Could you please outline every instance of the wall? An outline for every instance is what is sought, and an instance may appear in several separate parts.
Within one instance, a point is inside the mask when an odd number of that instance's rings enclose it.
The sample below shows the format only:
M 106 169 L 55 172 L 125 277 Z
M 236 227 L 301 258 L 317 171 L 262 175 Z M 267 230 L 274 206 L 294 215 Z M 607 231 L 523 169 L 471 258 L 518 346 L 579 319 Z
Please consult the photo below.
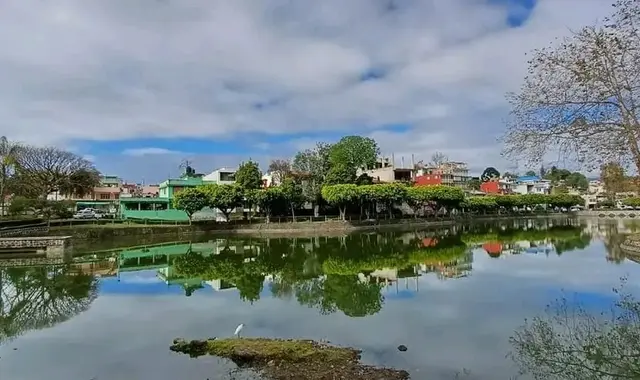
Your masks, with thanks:
M 489 182 L 485 182 L 481 183 L 480 190 L 485 193 L 490 194 L 500 194 L 502 193 L 500 183 L 496 181 L 487 181 Z
M 415 179 L 415 185 L 418 186 L 426 186 L 441 185 L 442 183 L 442 179 L 440 175 L 438 174 L 423 174 L 425 175 L 417 176 Z

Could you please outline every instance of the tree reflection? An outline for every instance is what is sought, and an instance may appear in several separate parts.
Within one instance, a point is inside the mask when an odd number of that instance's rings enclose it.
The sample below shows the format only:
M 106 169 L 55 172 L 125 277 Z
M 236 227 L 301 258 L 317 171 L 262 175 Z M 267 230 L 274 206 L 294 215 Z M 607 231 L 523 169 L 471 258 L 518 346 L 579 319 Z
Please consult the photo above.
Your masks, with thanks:
M 176 274 L 181 277 L 222 280 L 235 286 L 243 300 L 253 302 L 259 300 L 267 275 L 271 294 L 280 298 L 295 298 L 300 304 L 315 308 L 325 314 L 340 311 L 349 316 L 362 316 L 374 314 L 380 310 L 384 302 L 381 291 L 384 286 L 378 283 L 392 283 L 404 278 L 435 272 L 442 278 L 461 277 L 470 273 L 473 259 L 471 248 L 488 239 L 501 239 L 498 241 L 543 240 L 556 245 L 558 253 L 588 245 L 591 239 L 590 235 L 582 233 L 581 227 L 572 225 L 547 228 L 543 226 L 522 230 L 502 225 L 492 225 L 453 233 L 447 229 L 402 233 L 386 232 L 371 234 L 355 234 L 337 238 L 253 239 L 249 240 L 229 239 L 224 243 L 236 249 L 222 248 L 219 254 L 191 253 L 177 257 L 173 263 Z
M 620 290 L 616 290 L 618 298 L 614 308 L 615 312 L 610 315 L 595 315 L 582 306 L 573 304 L 566 299 L 559 300 L 550 308 L 545 316 L 535 318 L 516 331 L 510 340 L 514 348 L 511 356 L 519 366 L 522 373 L 531 375 L 536 379 L 581 380 L 640 379 L 640 303 L 629 294 Z
M 64 321 L 86 310 L 97 295 L 97 281 L 92 275 L 82 273 L 68 266 L 43 266 L 41 267 L 26 267 L 4 268 L 0 269 L 0 343 L 13 338 L 29 330 L 47 328 Z

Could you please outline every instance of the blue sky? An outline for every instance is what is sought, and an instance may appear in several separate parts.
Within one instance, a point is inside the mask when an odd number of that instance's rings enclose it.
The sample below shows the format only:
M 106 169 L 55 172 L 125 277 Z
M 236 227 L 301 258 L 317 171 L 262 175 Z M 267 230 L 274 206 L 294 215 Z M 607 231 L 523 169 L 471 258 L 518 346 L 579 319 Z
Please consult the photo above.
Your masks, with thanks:
M 317 140 L 332 142 L 345 135 L 360 134 L 376 138 L 384 154 L 428 160 L 435 151 L 442 151 L 452 159 L 468 161 L 476 174 L 489 165 L 510 171 L 521 164 L 501 159 L 499 138 L 509 111 L 503 94 L 519 87 L 526 70 L 526 53 L 603 16 L 609 9 L 607 0 L 369 0 L 306 2 L 201 0 L 178 2 L 143 0 L 128 2 L 51 1 L 46 4 L 7 0 L 0 15 L 0 79 L 0 132 L 12 139 L 35 144 L 55 144 L 90 158 L 101 171 L 135 181 L 155 182 L 178 173 L 181 160 L 190 159 L 198 171 L 209 172 L 221 166 L 234 166 L 251 157 L 266 167 L 271 159 L 292 157 L 297 151 L 313 146 Z

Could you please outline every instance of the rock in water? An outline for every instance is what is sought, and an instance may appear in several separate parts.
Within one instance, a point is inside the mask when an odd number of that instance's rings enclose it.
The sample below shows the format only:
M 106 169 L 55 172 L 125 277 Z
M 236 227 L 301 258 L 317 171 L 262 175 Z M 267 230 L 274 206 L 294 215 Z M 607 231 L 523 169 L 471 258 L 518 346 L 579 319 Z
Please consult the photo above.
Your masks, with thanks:
M 408 350 L 408 348 L 404 345 L 400 345 L 397 347 L 399 351 L 404 352 Z

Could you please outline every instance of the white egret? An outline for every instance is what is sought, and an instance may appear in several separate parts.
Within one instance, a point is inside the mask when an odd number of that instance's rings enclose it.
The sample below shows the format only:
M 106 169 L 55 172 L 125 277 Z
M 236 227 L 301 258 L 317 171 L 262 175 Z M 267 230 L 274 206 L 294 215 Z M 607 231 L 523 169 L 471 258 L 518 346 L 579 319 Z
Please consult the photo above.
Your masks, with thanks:
M 238 325 L 233 334 L 239 338 L 240 337 L 240 333 L 244 327 L 244 323 L 240 323 L 242 324 Z

